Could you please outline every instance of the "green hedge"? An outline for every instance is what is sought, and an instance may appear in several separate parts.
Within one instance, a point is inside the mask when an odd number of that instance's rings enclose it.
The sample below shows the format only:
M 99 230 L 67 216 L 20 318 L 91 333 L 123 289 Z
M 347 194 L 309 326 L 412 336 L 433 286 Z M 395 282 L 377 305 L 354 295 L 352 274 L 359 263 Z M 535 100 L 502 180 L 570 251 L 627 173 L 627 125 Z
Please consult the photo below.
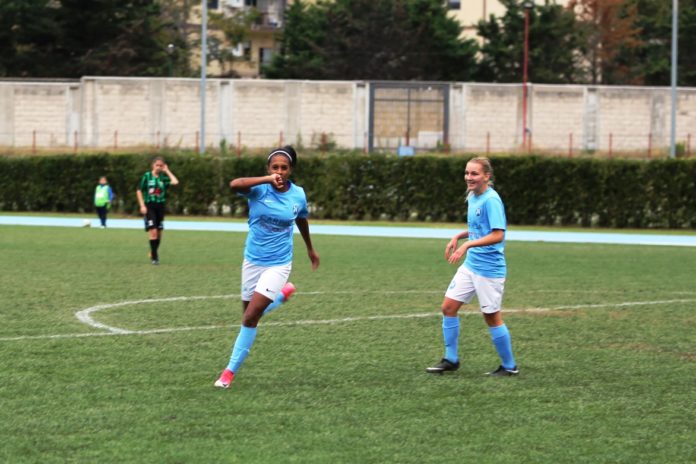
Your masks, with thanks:
M 694 228 L 696 224 L 696 161 L 683 159 L 643 161 L 615 160 L 568 159 L 528 156 L 494 157 L 495 187 L 504 199 L 510 223 L 520 225 L 566 225 L 649 228 Z M 313 218 L 366 220 L 373 219 L 464 222 L 466 217 L 464 170 L 468 158 L 424 156 L 410 157 L 348 155 L 301 158 L 293 177 L 307 191 Z M 0 157 L 0 211 L 93 212 L 92 195 L 99 176 L 107 175 L 117 197 L 115 211 L 137 215 L 136 189 L 139 179 L 149 167 L 152 155 L 103 155 L 42 157 Z M 170 213 L 180 214 L 245 216 L 246 202 L 231 192 L 227 184 L 234 177 L 262 175 L 266 161 L 260 157 L 229 157 L 203 156 L 193 153 L 165 154 L 169 166 L 181 180 L 181 185 L 172 189 L 168 207 Z

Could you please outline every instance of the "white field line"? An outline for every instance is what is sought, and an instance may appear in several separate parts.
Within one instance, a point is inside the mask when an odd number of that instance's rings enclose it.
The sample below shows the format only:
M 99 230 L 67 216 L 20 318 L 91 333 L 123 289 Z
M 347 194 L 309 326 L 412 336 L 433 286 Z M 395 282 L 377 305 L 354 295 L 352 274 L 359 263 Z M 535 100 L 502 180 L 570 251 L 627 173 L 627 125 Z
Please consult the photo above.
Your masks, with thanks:
M 235 328 L 240 324 L 226 325 L 190 326 L 142 330 L 131 330 L 107 325 L 92 319 L 91 314 L 102 310 L 133 305 L 180 301 L 193 301 L 198 300 L 239 298 L 239 294 L 223 295 L 174 297 L 125 301 L 109 304 L 102 304 L 90 307 L 74 313 L 78 320 L 94 328 L 106 331 L 102 332 L 6 337 L 0 338 L 0 342 L 5 341 L 62 339 L 122 335 L 140 335 Z M 264 322 L 263 326 L 278 327 L 337 324 L 376 320 L 410 319 L 432 317 L 441 315 L 440 310 L 432 312 L 390 315 L 361 316 L 319 320 L 304 320 L 284 322 Z M 561 310 L 590 309 L 603 308 L 618 308 L 649 305 L 657 305 L 694 302 L 696 299 L 676 299 L 580 305 L 565 305 L 545 308 L 504 309 L 504 313 L 540 313 Z M 395 294 L 414 293 L 441 293 L 441 291 L 367 291 L 363 292 L 347 291 L 325 292 L 298 292 L 298 295 L 342 294 L 367 293 Z M 461 311 L 461 315 L 477 315 L 479 311 Z

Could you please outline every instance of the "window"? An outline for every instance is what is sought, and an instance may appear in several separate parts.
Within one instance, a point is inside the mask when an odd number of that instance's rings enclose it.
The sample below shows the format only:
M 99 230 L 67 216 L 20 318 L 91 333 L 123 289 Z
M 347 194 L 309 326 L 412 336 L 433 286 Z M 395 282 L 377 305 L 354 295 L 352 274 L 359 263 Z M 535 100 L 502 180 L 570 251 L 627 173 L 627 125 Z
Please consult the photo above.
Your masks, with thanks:
M 259 51 L 259 61 L 262 66 L 265 65 L 269 65 L 271 62 L 274 55 L 274 50 L 271 48 L 260 48 Z
M 461 3 L 460 0 L 447 0 L 447 5 L 448 9 L 455 10 L 459 10 L 460 8 Z

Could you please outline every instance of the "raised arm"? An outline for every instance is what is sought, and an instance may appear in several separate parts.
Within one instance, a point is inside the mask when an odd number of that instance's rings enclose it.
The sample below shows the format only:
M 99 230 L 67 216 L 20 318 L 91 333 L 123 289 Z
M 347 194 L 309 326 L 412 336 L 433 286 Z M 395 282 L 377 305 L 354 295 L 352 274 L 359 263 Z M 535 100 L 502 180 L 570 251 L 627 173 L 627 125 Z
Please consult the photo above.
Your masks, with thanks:
M 163 170 L 167 175 L 170 179 L 170 185 L 178 185 L 179 181 L 177 177 L 169 170 L 168 165 L 164 164 Z
M 278 189 L 282 189 L 284 182 L 282 178 L 278 173 L 260 177 L 249 177 L 233 179 L 230 183 L 230 187 L 234 192 L 241 193 L 248 193 L 252 187 L 266 183 L 269 183 Z

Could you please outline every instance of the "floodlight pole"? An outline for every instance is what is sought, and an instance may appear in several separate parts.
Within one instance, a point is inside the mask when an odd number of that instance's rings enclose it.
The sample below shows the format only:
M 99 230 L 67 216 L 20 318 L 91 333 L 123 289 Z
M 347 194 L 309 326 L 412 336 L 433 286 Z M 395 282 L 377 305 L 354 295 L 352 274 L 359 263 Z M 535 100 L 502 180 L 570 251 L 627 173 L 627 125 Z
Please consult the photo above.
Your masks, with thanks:
M 522 141 L 523 147 L 527 147 L 527 116 L 528 94 L 528 65 L 529 43 L 529 18 L 530 12 L 534 5 L 533 1 L 527 0 L 523 4 L 525 18 L 524 25 L 524 41 L 523 64 L 523 101 L 522 116 L 523 136 Z
M 671 56 L 671 120 L 670 143 L 670 150 L 669 154 L 670 158 L 676 158 L 676 117 L 677 95 L 677 66 L 678 44 L 678 0 L 673 0 L 672 5 L 672 33 Z
M 173 65 L 172 61 L 173 59 L 173 55 L 175 51 L 175 47 L 174 44 L 170 43 L 167 45 L 168 63 L 168 77 L 172 78 L 173 74 Z
M 202 154 L 205 152 L 205 123 L 206 101 L 206 79 L 207 57 L 207 22 L 208 18 L 207 7 L 207 0 L 201 0 L 201 67 L 200 90 L 200 126 L 199 153 Z

